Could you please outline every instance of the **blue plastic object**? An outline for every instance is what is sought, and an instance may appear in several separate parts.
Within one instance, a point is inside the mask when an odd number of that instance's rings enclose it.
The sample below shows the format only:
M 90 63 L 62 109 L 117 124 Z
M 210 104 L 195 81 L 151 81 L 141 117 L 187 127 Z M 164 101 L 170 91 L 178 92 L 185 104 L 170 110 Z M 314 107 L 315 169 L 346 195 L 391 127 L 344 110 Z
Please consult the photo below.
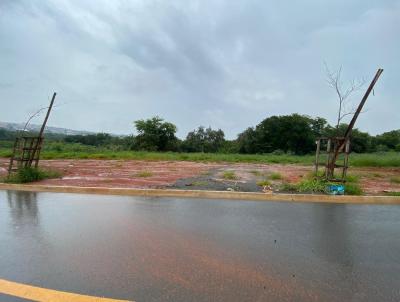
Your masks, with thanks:
M 332 195 L 344 195 L 345 191 L 345 186 L 343 185 L 329 185 L 327 189 L 328 189 L 328 193 Z

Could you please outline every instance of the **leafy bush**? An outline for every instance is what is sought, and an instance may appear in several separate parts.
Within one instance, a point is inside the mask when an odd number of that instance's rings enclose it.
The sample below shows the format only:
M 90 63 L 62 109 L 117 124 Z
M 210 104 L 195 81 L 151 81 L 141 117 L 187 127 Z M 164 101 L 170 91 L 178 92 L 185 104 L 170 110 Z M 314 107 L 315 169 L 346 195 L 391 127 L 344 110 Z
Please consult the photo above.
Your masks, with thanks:
M 400 192 L 386 192 L 386 195 L 391 196 L 400 196 Z
M 61 176 L 61 173 L 57 171 L 44 170 L 37 168 L 28 167 L 28 168 L 19 169 L 17 172 L 11 174 L 11 175 L 4 179 L 4 182 L 9 183 L 26 183 L 38 181 L 45 179 L 53 178 L 57 178 Z
M 348 195 L 361 195 L 363 194 L 363 190 L 362 189 L 358 183 L 346 182 L 345 187 L 345 194 Z
M 270 174 L 269 178 L 272 180 L 278 180 L 282 179 L 282 175 L 281 174 L 277 172 L 274 172 Z
M 263 180 L 259 181 L 256 183 L 257 185 L 262 187 L 267 186 L 271 185 L 269 184 L 271 183 L 267 180 Z
M 394 177 L 393 177 L 389 180 L 393 183 L 400 184 L 400 177 L 398 176 Z
M 297 184 L 297 188 L 298 192 L 303 193 L 326 193 L 328 183 L 325 181 L 318 179 L 306 179 Z
M 150 171 L 141 171 L 136 174 L 134 175 L 137 177 L 141 177 L 143 178 L 150 177 L 154 174 Z
M 294 184 L 288 183 L 284 183 L 280 186 L 279 191 L 283 192 L 292 193 L 297 193 L 298 191 L 298 189 L 296 185 Z
M 236 172 L 230 171 L 227 171 L 223 172 L 223 173 L 222 177 L 227 180 L 236 180 L 238 178 L 235 173 Z

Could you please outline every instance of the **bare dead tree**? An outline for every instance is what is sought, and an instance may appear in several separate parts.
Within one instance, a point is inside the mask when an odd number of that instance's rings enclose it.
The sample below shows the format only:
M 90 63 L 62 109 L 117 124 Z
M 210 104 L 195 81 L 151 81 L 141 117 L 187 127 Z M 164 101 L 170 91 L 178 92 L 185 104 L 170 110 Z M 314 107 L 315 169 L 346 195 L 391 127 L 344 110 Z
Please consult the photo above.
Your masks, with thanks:
M 26 122 L 22 131 L 23 132 L 25 132 L 27 129 L 32 119 L 33 119 L 41 115 L 44 111 L 49 109 L 49 106 L 48 106 L 38 109 L 37 111 L 30 115 Z M 62 104 L 57 104 L 53 106 L 54 108 L 59 107 L 63 105 L 65 105 L 65 103 L 60 103 Z
M 43 111 L 48 109 L 50 107 L 46 106 L 48 107 L 43 107 L 41 108 L 31 115 L 29 117 L 24 126 L 23 131 L 24 132 L 26 131 L 28 126 L 29 126 L 30 121 L 36 117 L 40 116 L 40 115 Z
M 341 65 L 337 71 L 331 71 L 326 62 L 324 62 L 325 68 L 326 80 L 328 84 L 335 92 L 338 98 L 339 104 L 336 129 L 338 129 L 340 124 L 345 117 L 349 115 L 353 115 L 355 112 L 355 108 L 348 109 L 349 104 L 348 102 L 351 95 L 362 88 L 366 81 L 364 78 L 356 80 L 357 79 L 352 79 L 347 86 L 344 85 L 342 79 L 342 67 Z

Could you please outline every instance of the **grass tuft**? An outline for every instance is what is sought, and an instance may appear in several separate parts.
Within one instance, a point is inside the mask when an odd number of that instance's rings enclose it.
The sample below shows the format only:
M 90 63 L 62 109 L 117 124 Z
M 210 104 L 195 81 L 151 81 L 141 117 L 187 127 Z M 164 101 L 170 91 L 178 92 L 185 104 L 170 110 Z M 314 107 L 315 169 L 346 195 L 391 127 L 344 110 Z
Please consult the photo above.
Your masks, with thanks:
M 303 193 L 326 193 L 328 183 L 322 180 L 318 179 L 306 179 L 301 181 L 301 182 L 297 184 L 297 188 L 298 192 Z
M 400 177 L 399 176 L 394 176 L 396 177 L 392 177 L 390 180 L 391 182 L 396 184 L 400 184 Z
M 296 185 L 291 183 L 285 183 L 287 182 L 283 183 L 282 184 L 279 189 L 279 191 L 283 192 L 292 193 L 297 193 L 298 191 L 297 187 Z
M 291 184 L 285 183 L 281 185 L 280 191 L 288 192 L 293 193 L 300 193 L 323 194 L 328 194 L 327 190 L 329 185 L 334 184 L 324 180 L 320 178 L 316 178 L 310 173 L 307 177 L 300 182 L 296 184 Z M 345 188 L 345 195 L 362 195 L 363 192 L 359 184 L 359 177 L 355 175 L 348 175 L 346 178 L 346 183 L 344 184 Z
M 138 177 L 145 178 L 153 176 L 153 173 L 150 171 L 140 171 L 136 173 L 135 176 Z
M 385 195 L 390 196 L 400 196 L 400 192 L 386 192 Z
M 234 180 L 238 179 L 238 178 L 234 171 L 224 171 L 222 175 L 223 179 L 230 180 Z
M 276 172 L 272 172 L 269 176 L 270 179 L 273 180 L 278 180 L 282 179 L 282 175 L 280 173 Z
M 23 183 L 28 183 L 42 180 L 46 179 L 57 178 L 61 177 L 62 175 L 60 172 L 52 170 L 41 170 L 43 169 L 28 167 L 30 168 L 26 168 L 20 169 L 17 172 L 13 173 L 9 176 L 4 179 L 4 182 L 9 183 L 14 183 L 18 184 Z
M 252 170 L 249 172 L 255 176 L 260 176 L 263 174 L 258 170 Z
M 257 185 L 262 187 L 267 186 L 269 186 L 271 183 L 267 180 L 261 180 L 256 183 Z
M 203 187 L 208 185 L 208 182 L 206 181 L 195 181 L 190 185 L 196 186 Z
M 346 182 L 345 187 L 345 194 L 348 195 L 362 195 L 363 193 L 363 191 L 359 184 L 357 183 Z

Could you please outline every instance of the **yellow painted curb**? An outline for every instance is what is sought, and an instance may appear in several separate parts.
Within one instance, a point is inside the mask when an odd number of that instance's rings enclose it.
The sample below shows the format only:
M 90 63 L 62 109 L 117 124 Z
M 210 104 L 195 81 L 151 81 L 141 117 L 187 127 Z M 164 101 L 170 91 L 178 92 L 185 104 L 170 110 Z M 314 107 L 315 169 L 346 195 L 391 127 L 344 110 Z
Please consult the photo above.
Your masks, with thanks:
M 0 279 L 0 293 L 31 300 L 35 301 L 44 302 L 128 302 L 128 300 L 119 300 L 107 298 L 96 297 L 71 293 L 38 287 L 23 284 L 9 281 L 8 280 Z
M 267 193 L 245 192 L 217 191 L 189 190 L 155 189 L 116 188 L 94 187 L 60 186 L 38 185 L 16 184 L 8 184 L 0 183 L 0 190 L 30 191 L 41 192 L 71 193 L 92 194 L 116 195 L 139 196 L 164 197 L 196 198 L 217 199 L 251 200 L 256 201 L 277 201 L 290 202 L 333 203 L 371 204 L 400 204 L 400 197 L 396 196 L 349 196 L 347 195 L 341 196 L 302 194 L 281 194 Z

